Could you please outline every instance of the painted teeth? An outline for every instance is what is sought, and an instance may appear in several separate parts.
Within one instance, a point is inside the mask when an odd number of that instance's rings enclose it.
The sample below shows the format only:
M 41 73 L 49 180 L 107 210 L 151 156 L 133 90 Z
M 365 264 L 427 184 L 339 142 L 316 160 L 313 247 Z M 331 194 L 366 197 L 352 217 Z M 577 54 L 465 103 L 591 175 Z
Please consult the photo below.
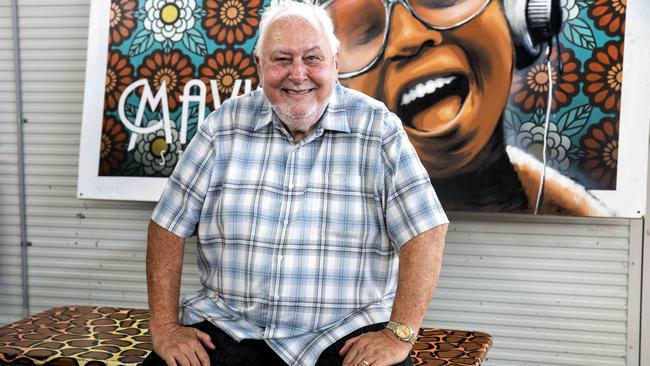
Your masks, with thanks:
M 441 77 L 434 79 L 428 81 L 417 85 L 402 96 L 401 105 L 407 105 L 416 99 L 435 92 L 439 88 L 452 82 L 457 76 L 449 76 L 447 77 Z

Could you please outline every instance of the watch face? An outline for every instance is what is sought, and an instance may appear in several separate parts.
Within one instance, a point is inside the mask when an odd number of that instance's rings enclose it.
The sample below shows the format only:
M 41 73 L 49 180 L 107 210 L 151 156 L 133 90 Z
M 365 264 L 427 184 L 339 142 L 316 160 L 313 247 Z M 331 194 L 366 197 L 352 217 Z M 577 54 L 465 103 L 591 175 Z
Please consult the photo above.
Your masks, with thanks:
M 410 334 L 408 326 L 404 325 L 398 325 L 396 329 L 396 335 L 400 338 L 407 338 L 411 335 Z

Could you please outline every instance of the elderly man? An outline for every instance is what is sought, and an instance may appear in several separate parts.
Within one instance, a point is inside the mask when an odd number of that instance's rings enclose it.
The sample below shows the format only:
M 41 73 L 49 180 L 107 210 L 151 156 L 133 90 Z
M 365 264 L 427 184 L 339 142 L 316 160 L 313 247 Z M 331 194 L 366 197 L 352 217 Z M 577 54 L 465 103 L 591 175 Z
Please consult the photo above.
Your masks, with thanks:
M 148 235 L 147 276 L 154 352 L 144 364 L 165 363 L 170 366 L 245 365 L 408 365 L 411 348 L 438 279 L 447 222 L 428 177 L 398 119 L 379 102 L 338 85 L 338 45 L 328 13 L 315 6 L 285 1 L 263 13 L 256 55 L 262 89 L 228 101 L 211 114 L 184 153 L 152 217 Z M 182 300 L 182 319 L 178 319 L 178 302 L 184 241 L 198 226 L 200 291 Z

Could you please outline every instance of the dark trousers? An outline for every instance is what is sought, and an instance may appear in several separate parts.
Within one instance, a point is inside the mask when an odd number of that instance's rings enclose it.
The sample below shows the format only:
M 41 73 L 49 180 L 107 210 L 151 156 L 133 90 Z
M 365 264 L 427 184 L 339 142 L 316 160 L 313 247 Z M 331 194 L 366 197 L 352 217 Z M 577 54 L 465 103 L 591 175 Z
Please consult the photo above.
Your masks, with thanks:
M 239 343 L 224 332 L 207 321 L 190 326 L 200 330 L 210 336 L 215 346 L 215 350 L 206 349 L 210 358 L 211 366 L 288 366 L 263 340 L 244 339 Z M 344 359 L 338 353 L 348 339 L 370 331 L 378 331 L 385 328 L 385 322 L 364 327 L 355 331 L 340 339 L 323 351 L 315 366 L 340 366 Z M 140 366 L 165 366 L 165 362 L 153 351 Z M 395 366 L 412 366 L 410 357 Z

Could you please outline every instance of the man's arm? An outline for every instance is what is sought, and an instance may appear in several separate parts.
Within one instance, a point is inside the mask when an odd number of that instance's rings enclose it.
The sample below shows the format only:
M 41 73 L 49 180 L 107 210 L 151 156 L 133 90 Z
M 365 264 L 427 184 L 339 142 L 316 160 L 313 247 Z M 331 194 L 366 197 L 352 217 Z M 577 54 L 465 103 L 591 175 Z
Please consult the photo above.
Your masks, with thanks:
M 147 285 L 150 316 L 150 330 L 154 351 L 170 366 L 209 366 L 210 362 L 202 343 L 209 348 L 214 349 L 210 336 L 194 328 L 181 327 L 178 320 L 180 287 L 184 249 L 184 239 L 168 231 L 154 222 L 150 220 L 148 232 L 146 264 Z
M 424 232 L 408 241 L 400 250 L 398 283 L 391 316 L 391 320 L 409 325 L 414 331 L 418 330 L 434 293 L 439 276 L 447 227 L 446 223 Z M 390 365 L 403 361 L 409 354 L 411 347 L 409 343 L 399 340 L 389 329 L 377 332 L 370 332 L 348 340 L 339 353 L 345 356 L 343 366 L 367 364 L 375 366 Z

